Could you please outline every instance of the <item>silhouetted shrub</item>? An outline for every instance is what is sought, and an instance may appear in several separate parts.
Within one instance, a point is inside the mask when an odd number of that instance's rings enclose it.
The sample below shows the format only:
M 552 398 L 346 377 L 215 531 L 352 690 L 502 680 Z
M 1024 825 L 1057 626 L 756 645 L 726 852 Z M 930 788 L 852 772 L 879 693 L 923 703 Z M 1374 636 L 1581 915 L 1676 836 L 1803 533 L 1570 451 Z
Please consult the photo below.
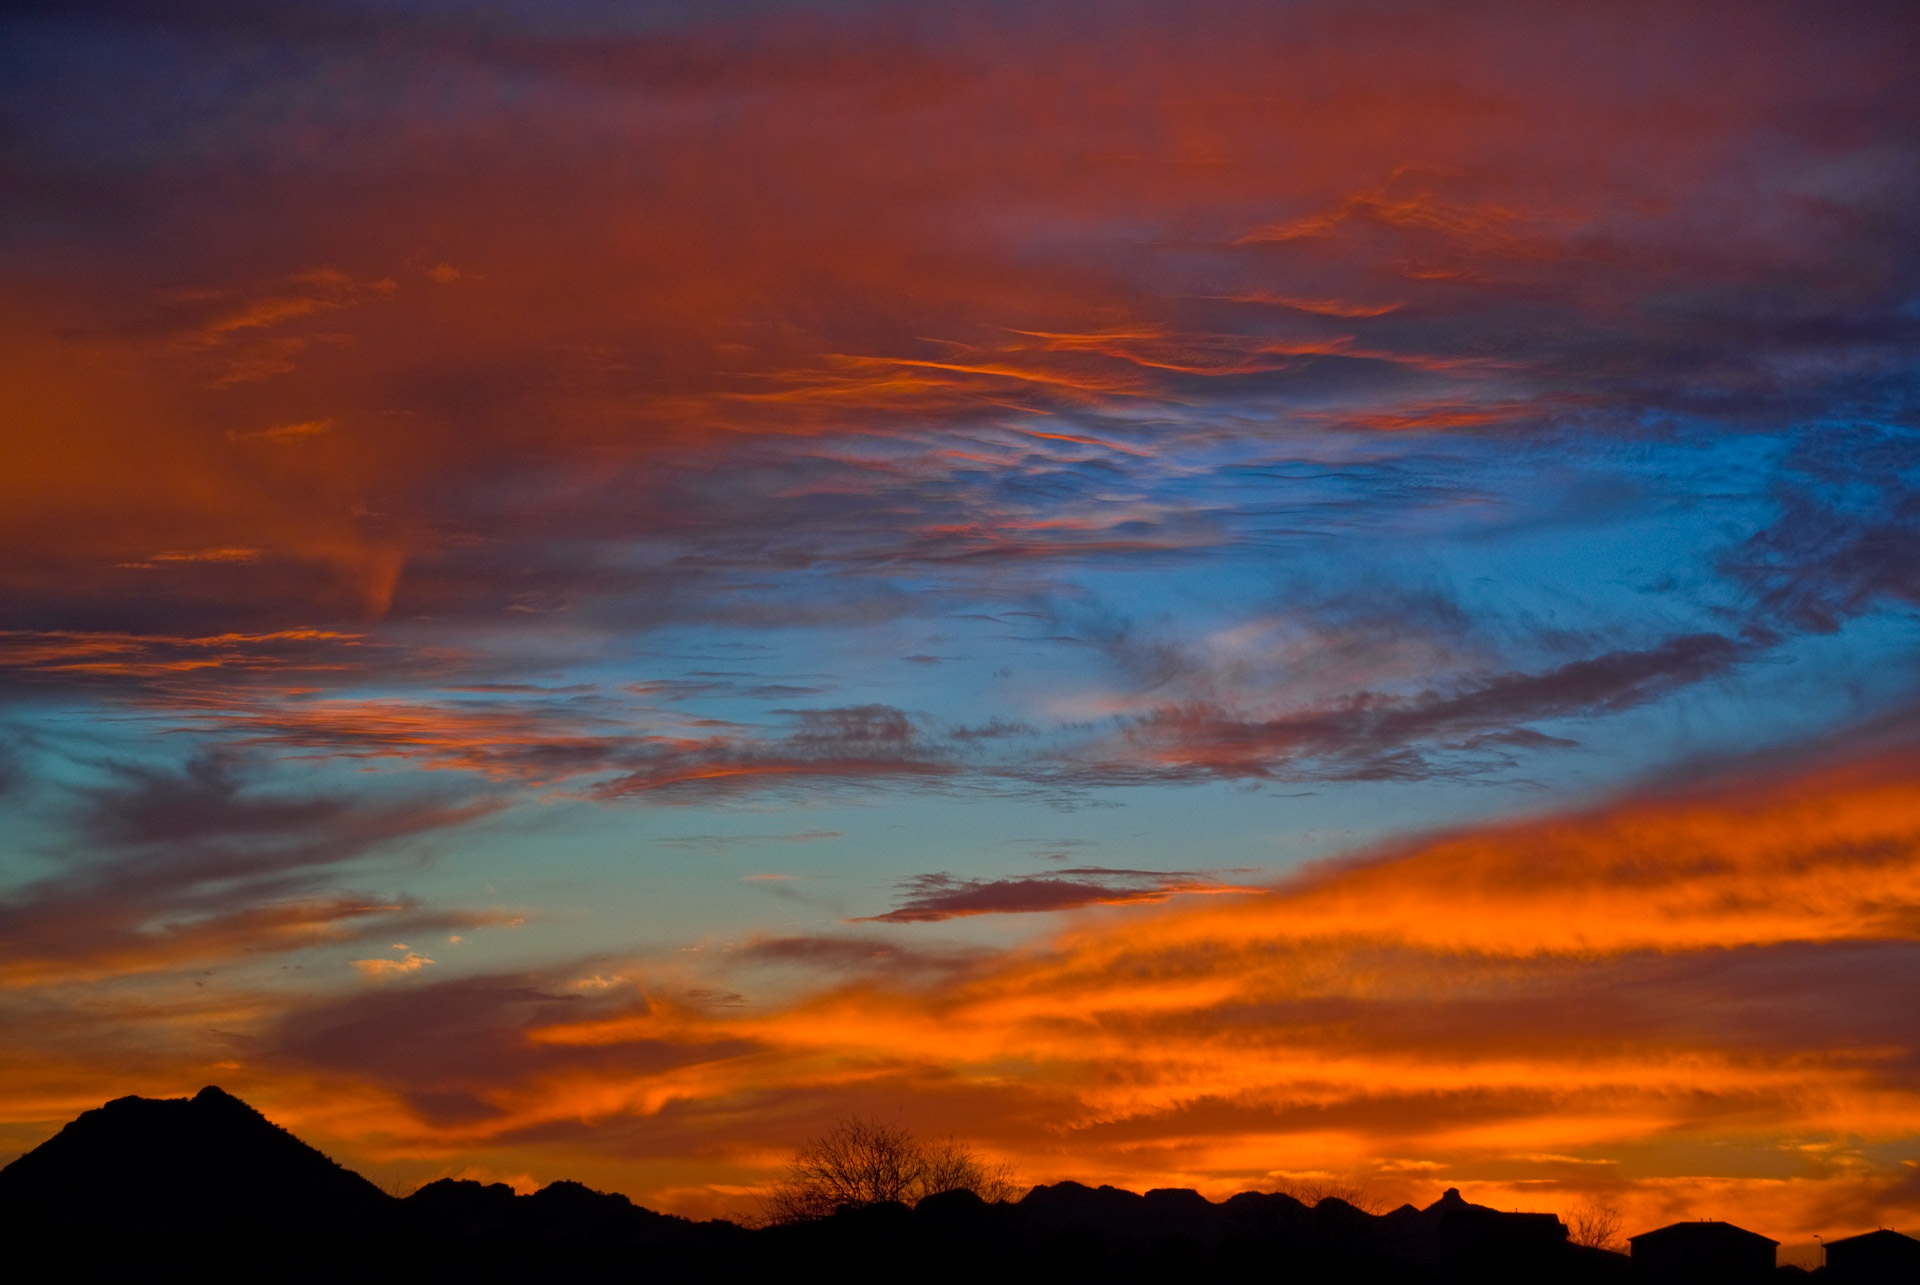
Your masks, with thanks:
M 786 1223 L 831 1216 L 837 1209 L 895 1202 L 910 1206 L 929 1196 L 947 1191 L 966 1190 L 989 1202 L 1007 1199 L 1014 1193 L 1010 1167 L 985 1160 L 954 1138 L 925 1143 L 904 1127 L 856 1118 L 843 1121 L 802 1147 L 766 1201 L 771 1222 Z

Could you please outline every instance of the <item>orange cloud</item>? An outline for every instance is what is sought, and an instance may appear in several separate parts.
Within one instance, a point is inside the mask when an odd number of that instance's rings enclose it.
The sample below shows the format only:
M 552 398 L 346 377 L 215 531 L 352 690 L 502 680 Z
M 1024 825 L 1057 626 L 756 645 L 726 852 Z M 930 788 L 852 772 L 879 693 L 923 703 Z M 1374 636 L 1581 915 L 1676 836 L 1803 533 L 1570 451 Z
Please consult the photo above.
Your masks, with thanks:
M 417 971 L 434 964 L 434 960 L 401 946 L 395 946 L 396 950 L 405 950 L 404 954 L 397 958 L 379 957 L 351 960 L 352 966 L 371 981 L 385 977 L 403 975 Z
M 336 648 L 361 646 L 365 635 L 323 629 L 303 628 L 260 633 L 226 633 L 194 637 L 83 631 L 0 631 L 0 669 L 39 674 L 81 674 L 156 677 L 202 670 L 315 670 L 341 667 Z M 252 561 L 248 558 L 194 557 L 190 561 Z
M 1176 447 L 1298 422 L 1367 432 L 1523 429 L 1556 408 L 1610 404 L 1625 421 L 1855 404 L 1822 391 L 1911 367 L 1907 235 L 1887 129 L 1913 102 L 1910 49 L 1866 6 L 1807 21 L 1785 8 L 1481 6 L 1411 24 L 1347 6 L 1233 4 L 1088 23 L 1053 5 L 928 21 L 837 12 L 460 42 L 444 24 L 396 25 L 375 51 L 266 24 L 315 75 L 230 99 L 216 94 L 139 132 L 80 118 L 14 159 L 34 249 L 0 292 L 0 376 L 10 433 L 0 481 L 0 667 L 26 681 L 201 688 L 165 707 L 249 746 L 466 770 L 525 785 L 605 772 L 604 796 L 674 798 L 788 782 L 950 780 L 966 760 L 897 710 L 856 706 L 760 734 L 610 725 L 587 713 L 428 698 L 254 700 L 228 683 L 369 669 L 374 636 L 472 638 L 579 605 L 583 630 L 748 619 L 734 585 L 815 569 L 930 567 L 1015 572 L 1044 558 L 1172 556 L 1212 539 L 1199 493 L 1184 527 L 1146 505 Z M 410 913 L 397 898 L 328 896 L 304 872 L 482 813 L 470 800 L 389 813 L 323 797 L 257 798 L 229 782 L 204 791 L 226 829 L 194 836 L 201 863 L 167 879 L 131 860 L 7 904 L 7 1099 L 35 1112 L 83 1085 L 166 1092 L 214 1079 L 300 1110 L 375 1158 L 536 1147 L 545 1169 L 645 1192 L 750 1185 L 819 1117 L 883 1100 L 1016 1158 L 1028 1175 L 1231 1188 L 1317 1167 L 1542 1201 L 1613 1182 L 1676 1214 L 1743 1198 L 1782 1232 L 1912 1206 L 1854 1136 L 1891 1148 L 1918 1132 L 1908 1035 L 1883 1014 L 1914 1009 L 1914 772 L 1897 754 L 1843 768 L 1442 838 L 1199 910 L 1125 906 L 1173 888 L 986 888 L 998 905 L 1087 906 L 1071 932 L 1028 950 L 863 978 L 796 1003 L 718 1004 L 735 979 L 679 977 L 572 997 L 573 968 L 486 984 L 383 958 L 387 984 L 322 1001 L 285 992 L 79 1014 L 48 987 L 353 941 Z M 1371 692 L 1297 711 L 1191 701 L 1147 712 L 1097 755 L 1057 767 L 1095 782 L 1230 777 L 1418 775 L 1410 756 L 1530 735 L 1526 720 L 1615 709 L 1743 664 L 1745 642 L 1700 635 L 1405 698 Z M 1107 519 L 1066 518 L 953 481 L 969 469 L 1055 468 L 1063 445 L 1117 469 Z M 336 95 L 395 74 L 449 95 Z M 226 49 L 230 31 L 174 24 L 182 48 Z M 192 783 L 156 778 L 137 793 L 156 815 Z M 758 619 L 806 624 L 802 591 Z M 739 951 L 743 995 L 773 954 Z M 1896 524 L 1861 537 L 1874 550 L 1905 548 Z M 793 945 L 778 967 L 849 954 Z M 878 494 L 918 475 L 933 497 Z
M 426 767 L 468 770 L 490 777 L 542 783 L 607 767 L 629 738 L 604 718 L 589 712 L 547 709 L 509 702 L 477 701 L 465 703 L 418 700 L 341 698 L 292 702 L 222 703 L 196 716 L 204 723 L 237 735 L 240 744 L 315 750 L 340 757 L 405 759 Z
M 1605 1193 L 1643 1222 L 1724 1212 L 1785 1240 L 1860 1228 L 1916 1207 L 1900 1170 L 1868 1157 L 1920 1139 L 1920 1091 L 1907 1032 L 1885 1016 L 1920 998 L 1920 759 L 1904 748 L 1825 769 L 1646 795 L 1585 813 L 1462 832 L 1308 874 L 1256 897 L 1179 911 L 1092 911 L 1052 942 L 991 957 L 955 957 L 930 968 L 871 941 L 792 943 L 742 953 L 740 967 L 858 967 L 860 979 L 790 1005 L 754 1006 L 725 984 L 649 982 L 640 999 L 622 985 L 564 996 L 521 981 L 386 993 L 377 1008 L 398 1035 L 449 1004 L 468 1005 L 433 1068 L 368 1037 L 371 1010 L 354 999 L 292 1019 L 301 1066 L 321 1057 L 333 1075 L 394 1094 L 371 1154 L 482 1155 L 507 1165 L 527 1131 L 569 1137 L 580 1166 L 678 1162 L 675 1203 L 711 1209 L 685 1175 L 709 1171 L 715 1187 L 752 1185 L 808 1120 L 883 1103 L 927 1125 L 972 1135 L 1035 1181 L 1064 1177 L 1228 1191 L 1315 1172 L 1359 1177 L 1395 1200 L 1454 1184 L 1513 1205 L 1568 1209 L 1585 1193 Z M 468 1100 L 456 1116 L 404 1104 Z
M 1889 1156 L 1920 1137 L 1920 1095 L 1909 1031 L 1886 1018 L 1920 1000 L 1920 756 L 1905 746 L 1797 773 L 1774 769 L 1631 797 L 1586 812 L 1460 831 L 1312 871 L 1257 896 L 1183 909 L 1089 909 L 1053 940 L 1007 952 L 917 955 L 901 938 L 756 941 L 704 976 L 607 962 L 531 977 L 427 979 L 428 960 L 412 949 L 354 966 L 389 985 L 297 1007 L 255 996 L 248 1044 L 216 1078 L 260 1097 L 375 1172 L 468 1163 L 588 1178 L 682 1210 L 732 1210 L 817 1120 L 881 1104 L 922 1126 L 969 1135 L 1035 1182 L 1065 1177 L 1229 1192 L 1330 1174 L 1363 1180 L 1383 1199 L 1427 1199 L 1446 1184 L 1510 1206 L 1567 1210 L 1591 1192 L 1620 1203 L 1636 1227 L 1692 1216 L 1729 1215 L 1787 1241 L 1869 1227 L 1920 1209 L 1920 1193 Z M 374 908 L 334 906 L 273 925 L 235 922 L 228 949 L 252 952 L 277 933 L 341 939 L 342 919 Z M 794 1003 L 754 1003 L 755 969 L 816 969 L 837 984 Z M 222 942 L 202 936 L 187 954 L 216 959 Z M 375 923 L 437 922 L 385 909 Z M 35 974 L 13 971 L 8 984 L 31 995 Z
M 1470 428 L 1544 389 L 1579 396 L 1614 378 L 1622 350 L 1667 382 L 1634 397 L 1696 406 L 1779 369 L 1822 367 L 1825 350 L 1643 321 L 1656 300 L 1746 298 L 1778 268 L 1791 283 L 1835 282 L 1796 178 L 1756 193 L 1741 142 L 1805 114 L 1794 94 L 1840 84 L 1860 102 L 1896 101 L 1906 67 L 1858 14 L 1816 40 L 1776 12 L 1744 18 L 1730 39 L 1713 12 L 1578 16 L 1493 6 L 1410 30 L 1335 6 L 1223 5 L 1208 23 L 1145 12 L 1096 32 L 1043 8 L 1011 34 L 966 22 L 937 40 L 857 15 L 704 20 L 641 35 L 513 40 L 474 63 L 421 28 L 395 33 L 394 57 L 430 78 L 449 66 L 526 78 L 525 99 L 418 122 L 398 103 L 380 128 L 334 137 L 321 109 L 270 126 L 231 102 L 233 128 L 275 155 L 333 155 L 352 181 L 322 181 L 302 167 L 224 165 L 238 207 L 298 211 L 299 218 L 193 218 L 181 213 L 212 180 L 163 143 L 128 182 L 127 207 L 167 211 L 159 273 L 196 284 L 167 290 L 87 241 L 87 221 L 46 217 L 75 236 L 60 276 L 14 274 L 0 310 L 0 372 L 17 432 L 0 485 L 1 591 L 22 604 L 115 603 L 129 632 L 187 632 L 178 612 L 245 613 L 262 628 L 326 619 L 504 611 L 485 550 L 524 549 L 528 489 L 573 497 L 570 538 L 647 540 L 698 518 L 635 497 L 635 479 L 671 465 L 725 469 L 742 436 L 864 435 L 923 442 L 952 427 L 1068 414 L 1139 415 L 1223 398 L 1291 416 L 1351 404 L 1353 366 L 1396 368 L 1343 423 L 1355 429 Z M 1640 65 L 1588 31 L 1621 22 L 1705 51 L 1659 112 L 1615 86 Z M 125 582 L 157 551 L 261 549 L 258 562 L 169 562 L 165 604 Z M 1851 163 L 1843 149 L 1795 137 L 1809 175 Z M 1809 317 L 1855 306 L 1839 284 L 1800 303 Z M 52 192 L 91 163 L 69 156 L 29 189 Z M 1533 48 L 1607 50 L 1606 56 L 1517 57 L 1514 40 Z M 1517 334 L 1482 327 L 1514 307 L 1531 319 Z M 767 111 L 732 113 L 732 93 L 764 94 Z M 581 85 L 619 105 L 582 118 Z M 1156 438 L 1212 432 L 1168 416 Z M 528 144 L 534 137 L 583 137 L 580 152 Z M 644 174 L 606 157 L 659 156 Z M 1848 263 L 1883 253 L 1878 242 L 1845 249 Z M 72 618 L 26 608 L 18 624 Z M 1867 236 L 1868 215 L 1836 221 Z

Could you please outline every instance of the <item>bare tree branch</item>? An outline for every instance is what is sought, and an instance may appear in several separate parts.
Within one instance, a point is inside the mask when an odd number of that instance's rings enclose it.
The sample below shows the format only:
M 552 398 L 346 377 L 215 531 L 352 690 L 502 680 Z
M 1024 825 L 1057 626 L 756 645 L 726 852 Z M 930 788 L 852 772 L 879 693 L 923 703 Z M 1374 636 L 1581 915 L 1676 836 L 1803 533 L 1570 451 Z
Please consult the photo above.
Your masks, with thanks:
M 1570 1239 L 1576 1244 L 1596 1249 L 1618 1252 L 1621 1247 L 1622 1214 L 1618 1207 L 1591 1195 L 1578 1205 L 1567 1220 Z
M 854 1118 L 841 1122 L 803 1146 L 767 1199 L 767 1215 L 770 1222 L 792 1222 L 829 1216 L 842 1206 L 860 1206 L 890 1201 L 913 1204 L 927 1196 L 954 1189 L 970 1190 L 988 1202 L 1009 1199 L 1015 1190 L 1010 1165 L 986 1161 L 955 1138 L 926 1144 L 904 1127 Z
M 1381 1213 L 1381 1202 L 1366 1189 L 1365 1185 L 1359 1182 L 1326 1180 L 1296 1183 L 1283 1187 L 1281 1191 L 1308 1206 L 1314 1206 L 1327 1199 L 1339 1200 L 1369 1214 Z

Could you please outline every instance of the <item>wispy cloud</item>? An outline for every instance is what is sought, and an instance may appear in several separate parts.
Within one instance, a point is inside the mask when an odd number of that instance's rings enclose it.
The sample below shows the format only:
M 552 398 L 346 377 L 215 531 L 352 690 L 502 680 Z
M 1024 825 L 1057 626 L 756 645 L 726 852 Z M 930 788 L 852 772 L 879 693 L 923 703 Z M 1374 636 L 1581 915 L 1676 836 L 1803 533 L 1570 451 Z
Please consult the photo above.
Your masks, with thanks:
M 364 634 L 312 628 L 299 628 L 260 633 L 228 633 L 191 637 L 84 631 L 0 631 L 0 675 L 72 676 L 141 679 L 175 676 L 200 670 L 315 671 L 341 667 L 340 649 L 360 646 L 367 640 Z M 186 561 L 250 561 L 254 558 L 181 557 Z
M 1224 1191 L 1279 1167 L 1360 1169 L 1384 1189 L 1426 1198 L 1438 1184 L 1568 1205 L 1598 1184 L 1648 1222 L 1737 1196 L 1770 1234 L 1804 1234 L 1836 1215 L 1869 1222 L 1905 1208 L 1900 1171 L 1864 1157 L 1859 1140 L 1893 1143 L 1920 1128 L 1920 1088 L 1903 1034 L 1884 1020 L 1908 976 L 1920 918 L 1913 751 L 1903 744 L 1866 758 L 1799 768 L 1759 767 L 1565 816 L 1454 832 L 1325 868 L 1252 897 L 1210 898 L 1197 908 L 1119 910 L 1036 947 L 927 970 L 888 938 L 765 938 L 730 956 L 737 964 L 820 966 L 848 983 L 797 1002 L 719 1012 L 603 991 L 568 999 L 531 980 L 471 982 L 364 996 L 289 1020 L 275 1056 L 385 1085 L 410 1107 L 415 1143 L 511 1149 L 520 1138 L 557 1136 L 631 1155 L 712 1146 L 744 1129 L 761 1139 L 861 1101 L 889 1100 L 971 1132 L 1042 1180 L 1055 1175 L 1187 1183 Z M 1830 1163 L 1813 1152 L 1783 1186 L 1774 1152 L 1744 1159 L 1737 1138 L 1831 1138 L 1846 1154 Z M 646 1135 L 577 1124 L 585 1104 L 647 1122 Z M 1672 1147 L 1669 1179 L 1635 1176 L 1627 1162 L 1650 1145 Z M 1144 883 L 1166 872 L 1123 872 Z
M 720 852 L 746 846 L 755 846 L 770 843 L 821 843 L 845 838 L 844 832 L 832 830 L 810 830 L 788 833 L 724 834 L 705 834 L 665 836 L 653 841 L 659 846 L 674 849 L 709 852 Z
M 375 980 L 385 977 L 412 973 L 433 965 L 435 961 L 401 945 L 396 945 L 394 949 L 404 952 L 395 958 L 375 957 L 350 961 L 353 967 L 365 977 Z
M 719 737 L 660 739 L 634 750 L 622 764 L 622 773 L 594 787 L 602 799 L 652 794 L 670 798 L 785 786 L 801 780 L 819 783 L 933 779 L 954 775 L 958 768 L 949 755 L 905 712 L 882 704 L 790 712 L 795 726 L 783 736 L 761 739 Z
M 83 847 L 61 860 L 53 874 L 9 888 L 0 903 L 5 945 L 0 948 L 0 974 L 11 984 L 140 973 L 297 950 L 418 925 L 426 929 L 489 922 L 495 915 L 430 910 L 409 899 L 339 890 L 333 880 L 345 864 L 398 842 L 463 825 L 498 809 L 496 800 L 425 792 L 380 799 L 343 792 L 277 790 L 257 784 L 242 761 L 212 753 L 192 760 L 177 770 L 108 761 L 106 783 L 85 789 L 78 826 Z
M 901 903 L 893 910 L 853 922 L 906 923 L 935 922 L 977 915 L 1029 913 L 1066 910 L 1097 905 L 1123 905 L 1162 902 L 1181 894 L 1254 894 L 1264 890 L 1221 883 L 1213 872 L 1133 870 L 1098 867 L 1068 867 L 1038 875 L 995 880 L 964 879 L 943 873 L 918 875 L 901 885 Z
M 1305 1168 L 1441 1175 L 1534 1206 L 1611 1165 L 1651 1217 L 1737 1200 L 1783 1230 L 1910 1207 L 1912 1181 L 1883 1162 L 1916 1131 L 1902 979 L 1913 975 L 1911 752 L 1797 773 L 1750 761 L 1741 779 L 1551 816 L 1555 803 L 1711 747 L 1760 746 L 1904 705 L 1919 587 L 1915 24 L 1899 5 L 1475 5 L 1422 14 L 1321 2 L 960 4 L 418 8 L 48 5 L 0 21 L 25 56 L 0 111 L 35 124 L 7 154 L 0 358 L 10 434 L 0 485 L 1 802 L 23 847 L 0 900 L 0 1117 L 91 1085 L 115 1095 L 218 1065 L 311 1108 L 369 1151 L 557 1156 L 751 1183 L 820 1117 L 898 1102 L 1050 1175 L 1226 1188 Z M 1210 808 L 1231 783 L 1334 782 L 1315 803 L 1372 825 L 1509 806 L 1461 781 L 1530 783 L 1534 822 L 1473 825 L 1239 897 L 1196 851 L 1007 874 L 984 855 L 1050 802 Z M 567 914 L 579 958 L 514 968 L 426 943 L 495 917 L 439 898 L 538 861 L 512 884 Z M 777 843 L 809 871 L 791 885 L 700 856 Z M 265 964 L 326 944 L 330 981 L 275 982 Z M 631 827 L 635 861 L 577 857 L 615 827 Z M 1250 799 L 1236 801 L 1223 845 L 1258 840 Z M 926 939 L 1014 941 L 1004 955 Z M 511 815 L 524 849 L 479 823 Z
M 741 947 L 737 957 L 745 963 L 791 969 L 797 967 L 841 974 L 863 974 L 899 977 L 928 971 L 947 972 L 989 962 L 989 952 L 973 949 L 916 947 L 874 937 L 843 935 L 812 935 L 758 938 Z
M 1140 753 L 1139 768 L 1230 777 L 1369 779 L 1417 778 L 1481 769 L 1513 750 L 1569 743 L 1529 726 L 1532 722 L 1604 715 L 1637 706 L 1679 688 L 1730 672 L 1743 656 L 1742 645 L 1715 633 L 1677 637 L 1650 649 L 1612 652 L 1534 673 L 1509 673 L 1461 680 L 1453 691 L 1427 691 L 1406 697 L 1361 691 L 1318 708 L 1267 718 L 1236 717 L 1217 707 L 1199 704 L 1167 707 L 1148 712 L 1129 725 L 1124 736 Z M 1135 765 L 1113 758 L 1112 770 L 1123 772 Z

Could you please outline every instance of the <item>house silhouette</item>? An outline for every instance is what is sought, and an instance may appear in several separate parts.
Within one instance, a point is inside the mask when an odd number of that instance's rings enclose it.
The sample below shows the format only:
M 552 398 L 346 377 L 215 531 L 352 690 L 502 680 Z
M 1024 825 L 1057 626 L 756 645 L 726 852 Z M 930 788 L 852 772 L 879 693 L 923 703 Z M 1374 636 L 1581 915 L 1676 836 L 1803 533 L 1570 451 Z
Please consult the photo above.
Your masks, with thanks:
M 1850 1285 L 1903 1285 L 1920 1280 L 1920 1240 L 1889 1229 L 1882 1230 L 1825 1242 L 1826 1275 L 1832 1280 Z
M 1448 1190 L 1458 1207 L 1448 1209 L 1438 1221 L 1437 1238 L 1443 1278 L 1451 1280 L 1503 1282 L 1510 1280 L 1538 1280 L 1550 1275 L 1566 1256 L 1569 1232 L 1559 1218 L 1552 1213 L 1513 1213 L 1470 1205 L 1460 1200 L 1456 1190 Z
M 1774 1275 L 1777 1241 L 1719 1220 L 1678 1223 L 1630 1237 L 1631 1257 L 1638 1279 L 1660 1285 L 1722 1285 L 1770 1279 Z

